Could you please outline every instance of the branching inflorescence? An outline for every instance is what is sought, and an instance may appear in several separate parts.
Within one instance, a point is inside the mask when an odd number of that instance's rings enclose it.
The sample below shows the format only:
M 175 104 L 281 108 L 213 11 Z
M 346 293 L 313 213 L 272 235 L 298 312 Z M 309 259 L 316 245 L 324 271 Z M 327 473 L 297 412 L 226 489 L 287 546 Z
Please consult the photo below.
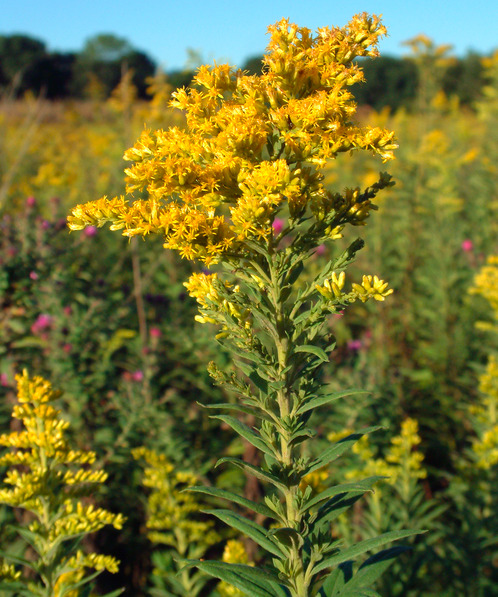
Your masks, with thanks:
M 171 105 L 185 112 L 186 128 L 144 133 L 124 157 L 134 164 L 126 171 L 129 197 L 105 198 L 75 207 L 68 219 L 71 230 L 107 224 L 127 236 L 162 234 L 167 248 L 177 249 L 182 257 L 203 262 L 207 267 L 219 264 L 217 272 L 194 274 L 185 286 L 199 304 L 199 321 L 219 326 L 218 339 L 229 346 L 235 357 L 235 370 L 229 374 L 210 364 L 211 377 L 238 395 L 238 402 L 218 406 L 239 413 L 240 419 L 223 413 L 217 417 L 258 449 L 264 461 L 260 467 L 231 457 L 222 459 L 257 477 L 268 490 L 260 504 L 220 488 L 199 487 L 195 490 L 226 500 L 268 522 L 260 524 L 235 510 L 211 510 L 212 514 L 255 541 L 268 556 L 263 567 L 201 560 L 186 563 L 229 583 L 252 597 L 295 597 L 374 594 L 369 588 L 393 558 L 394 550 L 372 556 L 352 575 L 353 559 L 412 531 L 394 531 L 344 549 L 331 532 L 332 522 L 366 492 L 370 491 L 378 476 L 317 490 L 302 479 L 330 464 L 371 429 L 345 436 L 316 457 L 301 449 L 316 433 L 309 423 L 313 412 L 353 393 L 350 389 L 332 396 L 320 382 L 320 372 L 328 363 L 334 340 L 324 327 L 329 315 L 340 311 L 356 300 L 383 300 L 392 292 L 385 281 L 369 274 L 346 290 L 345 270 L 363 244 L 359 238 L 334 256 L 311 281 L 304 267 L 322 243 L 341 239 L 346 225 L 364 226 L 379 191 L 393 184 L 388 174 L 381 173 L 378 181 L 365 189 L 355 188 L 333 193 L 324 184 L 323 166 L 343 153 L 366 150 L 386 161 L 393 159 L 394 132 L 354 124 L 355 103 L 349 88 L 364 79 L 357 57 L 377 56 L 376 43 L 386 30 L 378 18 L 363 14 L 355 16 L 345 28 L 320 28 L 315 36 L 284 19 L 268 29 L 271 35 L 262 76 L 250 76 L 225 65 L 199 68 L 192 89 L 177 91 Z M 257 423 L 250 427 L 241 420 L 249 414 Z

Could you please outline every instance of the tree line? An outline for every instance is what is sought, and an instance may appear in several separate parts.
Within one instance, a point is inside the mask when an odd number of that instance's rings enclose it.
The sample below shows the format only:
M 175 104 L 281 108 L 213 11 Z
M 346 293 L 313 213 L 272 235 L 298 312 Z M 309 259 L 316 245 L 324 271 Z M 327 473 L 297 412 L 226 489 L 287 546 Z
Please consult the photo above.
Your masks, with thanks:
M 147 100 L 147 81 L 158 69 L 157 63 L 146 53 L 133 47 L 127 40 L 111 34 L 101 34 L 88 39 L 81 51 L 66 53 L 49 51 L 44 42 L 26 35 L 0 35 L 0 90 L 9 92 L 18 98 L 29 92 L 54 100 L 73 98 L 84 98 L 91 94 L 99 93 L 105 99 L 118 84 L 125 70 L 131 70 L 139 98 Z M 415 100 L 419 86 L 420 70 L 415 59 L 383 56 L 374 60 L 363 60 L 366 83 L 359 85 L 354 91 L 358 103 L 378 109 L 388 106 L 395 110 L 402 106 L 410 108 Z M 441 74 L 441 89 L 448 95 L 457 96 L 463 104 L 471 106 L 478 97 L 485 82 L 481 55 L 469 52 L 465 57 L 451 59 Z M 189 67 L 167 73 L 169 81 L 173 88 L 190 85 L 195 69 Z M 262 68 L 261 57 L 248 58 L 241 68 L 252 73 L 260 73 Z

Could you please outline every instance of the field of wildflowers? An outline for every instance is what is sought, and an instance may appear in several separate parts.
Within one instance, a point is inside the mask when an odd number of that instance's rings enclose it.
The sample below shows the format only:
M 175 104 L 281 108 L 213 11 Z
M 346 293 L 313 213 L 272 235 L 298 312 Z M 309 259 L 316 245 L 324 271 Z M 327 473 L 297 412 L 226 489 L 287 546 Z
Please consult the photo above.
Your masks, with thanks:
M 498 202 L 496 181 L 498 156 L 498 54 L 484 61 L 487 85 L 477 104 L 465 108 L 440 90 L 447 52 L 422 38 L 411 43 L 421 85 L 414 109 L 377 112 L 354 104 L 350 91 L 362 78 L 354 57 L 375 54 L 376 39 L 386 31 L 376 18 L 359 15 L 344 29 L 322 30 L 316 35 L 283 21 L 271 27 L 265 75 L 247 77 L 226 66 L 199 68 L 193 88 L 174 95 L 163 74 L 150 80 L 151 102 L 139 101 L 128 72 L 108 100 L 53 104 L 30 96 L 19 102 L 5 94 L 0 100 L 0 337 L 0 411 L 3 481 L 0 491 L 0 595 L 130 595 L 232 597 L 243 595 L 289 597 L 350 595 L 492 597 L 498 585 L 497 467 L 498 463 Z

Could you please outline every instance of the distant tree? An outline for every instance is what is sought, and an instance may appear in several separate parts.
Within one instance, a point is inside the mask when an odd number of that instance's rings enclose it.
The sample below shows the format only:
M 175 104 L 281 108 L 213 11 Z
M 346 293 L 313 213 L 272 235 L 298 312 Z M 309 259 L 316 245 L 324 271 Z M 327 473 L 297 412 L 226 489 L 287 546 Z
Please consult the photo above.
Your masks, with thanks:
M 169 82 L 174 89 L 191 86 L 190 85 L 194 76 L 195 72 L 191 70 L 175 70 L 167 72 L 168 80 Z
M 482 62 L 482 56 L 472 52 L 466 55 L 463 59 L 459 59 L 453 64 L 448 67 L 444 75 L 442 84 L 444 92 L 448 95 L 457 95 L 462 103 L 469 106 L 473 105 L 480 97 L 482 88 L 485 83 L 484 78 L 484 68 Z
M 21 35 L 0 36 L 0 82 L 2 86 L 13 85 L 20 94 L 27 89 L 24 81 L 25 73 L 47 54 L 45 43 L 39 40 L 20 34 Z
M 395 110 L 402 106 L 409 106 L 416 96 L 418 87 L 418 75 L 416 66 L 410 61 L 387 56 L 374 59 L 366 59 L 361 61 L 367 83 L 356 84 L 353 92 L 359 105 L 369 105 L 378 111 L 387 105 Z
M 73 71 L 76 60 L 76 54 L 72 53 L 51 53 L 37 60 L 26 72 L 24 78 L 24 82 L 26 87 L 38 95 L 42 95 L 48 99 L 61 99 L 69 97 L 72 92 Z
M 96 35 L 86 40 L 85 44 L 79 56 L 79 60 L 91 63 L 104 62 L 109 63 L 118 62 L 135 49 L 132 46 L 127 40 L 108 33 Z
M 157 67 L 156 63 L 144 52 L 134 50 L 123 57 L 122 62 L 125 66 L 133 71 L 133 84 L 136 86 L 139 98 L 143 98 L 147 97 L 147 89 L 148 85 L 147 80 L 155 74 Z
M 78 56 L 75 66 L 74 90 L 77 95 L 83 95 L 96 76 L 102 85 L 104 94 L 108 96 L 119 83 L 123 73 L 127 69 L 132 69 L 134 73 L 133 82 L 137 89 L 140 97 L 146 97 L 146 79 L 154 74 L 156 66 L 153 60 L 145 53 L 137 50 L 125 39 L 116 36 L 112 34 L 99 34 L 87 40 L 82 51 Z
M 252 75 L 260 75 L 262 72 L 263 63 L 262 61 L 263 55 L 259 56 L 249 57 L 245 62 L 241 68 L 242 70 L 247 72 Z

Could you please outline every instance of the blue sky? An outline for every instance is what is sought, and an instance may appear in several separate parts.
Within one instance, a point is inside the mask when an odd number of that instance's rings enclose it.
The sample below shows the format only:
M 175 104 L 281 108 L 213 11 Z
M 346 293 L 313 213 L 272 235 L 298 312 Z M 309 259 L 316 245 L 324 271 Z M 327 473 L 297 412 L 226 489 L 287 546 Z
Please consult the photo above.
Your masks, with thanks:
M 50 50 L 67 51 L 79 51 L 87 38 L 100 33 L 111 33 L 127 39 L 134 47 L 147 53 L 167 70 L 182 69 L 188 57 L 187 48 L 197 50 L 205 62 L 226 61 L 239 66 L 249 57 L 262 54 L 267 43 L 266 26 L 285 16 L 300 25 L 314 29 L 328 25 L 344 25 L 353 14 L 364 11 L 382 15 L 390 36 L 381 42 L 380 49 L 383 54 L 400 55 L 406 52 L 401 43 L 423 32 L 439 44 L 453 44 L 456 55 L 463 55 L 470 49 L 486 54 L 498 47 L 498 3 L 494 0 L 421 0 L 414 2 L 399 0 L 341 0 L 217 0 L 15 0 L 10 2 L 4 0 L 0 15 L 0 34 L 24 33 L 44 41 Z

